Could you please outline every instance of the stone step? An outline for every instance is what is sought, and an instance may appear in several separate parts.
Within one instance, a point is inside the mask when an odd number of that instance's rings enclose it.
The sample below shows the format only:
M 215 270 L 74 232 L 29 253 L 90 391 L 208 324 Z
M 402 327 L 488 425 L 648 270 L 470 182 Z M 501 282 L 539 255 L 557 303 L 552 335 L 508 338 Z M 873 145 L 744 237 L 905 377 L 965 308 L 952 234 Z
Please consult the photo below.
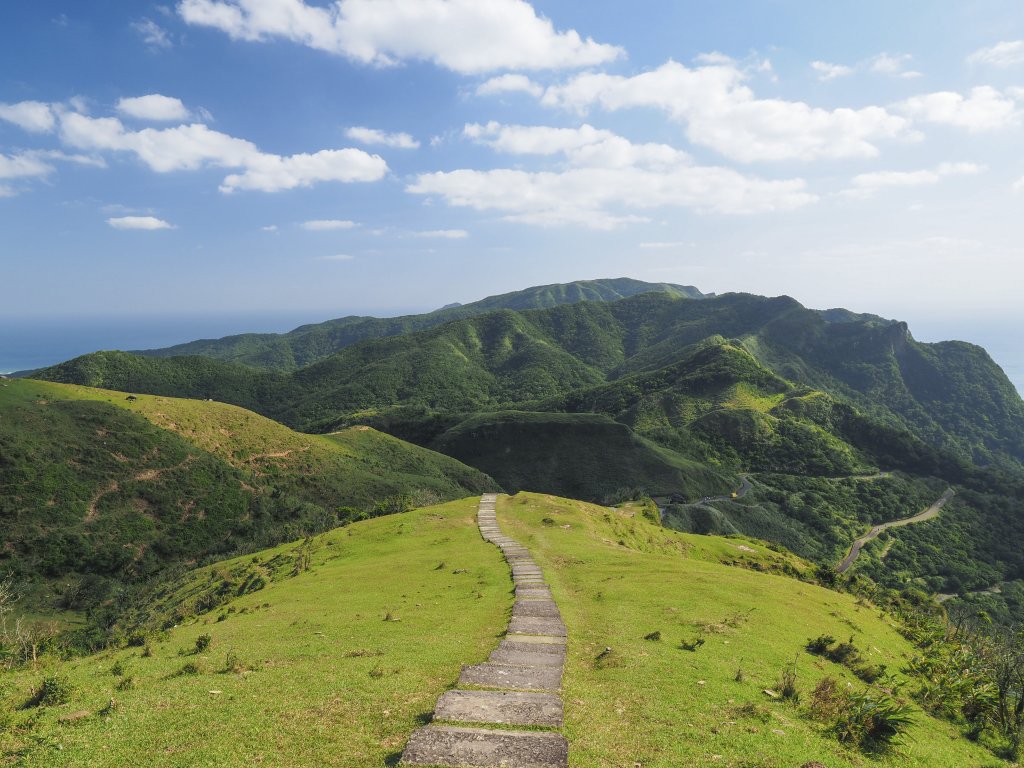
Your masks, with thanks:
M 541 617 L 522 617 L 514 616 L 509 620 L 508 633 L 527 634 L 566 636 L 566 629 L 561 620 Z
M 530 690 L 557 691 L 561 688 L 562 666 L 518 666 L 486 662 L 478 665 L 464 666 L 458 682 L 460 686 L 474 685 L 483 687 L 513 690 Z
M 521 666 L 564 666 L 564 651 L 556 653 L 528 650 L 524 651 L 499 648 L 492 652 L 488 660 L 490 663 Z M 565 648 L 557 646 L 555 648 Z
M 538 634 L 525 634 L 509 632 L 502 641 L 538 644 L 539 645 L 544 645 L 565 646 L 567 642 L 566 636 Z
M 530 653 L 541 653 L 564 658 L 566 645 L 561 643 L 553 643 L 525 642 L 521 641 L 504 639 L 500 642 L 497 651 L 504 651 Z M 564 638 L 557 638 L 563 641 Z
M 495 691 L 453 690 L 445 693 L 440 698 L 434 711 L 434 721 L 443 721 L 504 724 L 513 725 L 534 725 L 560 727 L 563 723 L 563 707 L 561 699 L 557 695 L 538 693 Z
M 444 726 L 427 726 L 414 732 L 407 745 L 400 764 L 407 765 L 455 767 L 466 768 L 565 768 L 568 764 L 568 743 L 560 734 L 540 732 L 501 731 L 473 728 L 459 728 Z
M 561 619 L 560 613 L 555 602 L 550 600 L 516 600 L 513 606 L 512 617 L 536 617 Z

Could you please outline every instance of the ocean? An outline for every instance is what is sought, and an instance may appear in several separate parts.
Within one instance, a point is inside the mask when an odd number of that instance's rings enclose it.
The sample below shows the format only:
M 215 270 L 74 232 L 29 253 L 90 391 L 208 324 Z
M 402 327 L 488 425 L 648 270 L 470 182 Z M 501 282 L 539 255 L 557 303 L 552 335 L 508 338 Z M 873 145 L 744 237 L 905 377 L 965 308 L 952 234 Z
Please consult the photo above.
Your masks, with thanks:
M 251 332 L 285 332 L 303 324 L 326 320 L 324 316 L 293 313 L 274 315 L 238 315 L 53 318 L 0 317 L 0 373 L 5 374 L 48 366 L 81 355 L 100 350 L 135 350 L 161 348 L 202 338 L 217 338 L 228 335 Z

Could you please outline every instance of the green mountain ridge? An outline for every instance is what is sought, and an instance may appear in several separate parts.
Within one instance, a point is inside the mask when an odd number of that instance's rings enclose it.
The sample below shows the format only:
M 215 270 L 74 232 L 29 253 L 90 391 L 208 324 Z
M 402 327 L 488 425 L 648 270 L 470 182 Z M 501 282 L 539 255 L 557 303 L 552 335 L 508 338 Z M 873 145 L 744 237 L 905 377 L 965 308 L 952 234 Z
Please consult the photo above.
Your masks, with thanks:
M 43 378 L 110 388 L 235 402 L 298 429 L 320 433 L 361 423 L 451 455 L 492 475 L 503 487 L 569 495 L 606 502 L 644 493 L 674 497 L 684 505 L 736 489 L 740 473 L 757 473 L 762 491 L 748 501 L 758 508 L 680 509 L 665 519 L 685 528 L 737 529 L 779 542 L 825 566 L 834 563 L 862 525 L 877 522 L 839 486 L 827 484 L 812 492 L 813 481 L 899 471 L 899 478 L 884 486 L 896 518 L 915 514 L 937 482 L 964 486 L 949 510 L 925 527 L 886 534 L 899 542 L 928 542 L 916 553 L 897 543 L 892 570 L 868 554 L 862 565 L 884 583 L 947 591 L 983 589 L 997 582 L 1024 578 L 1024 520 L 1019 512 L 1024 492 L 1024 402 L 982 348 L 957 342 L 922 344 L 900 322 L 839 310 L 808 310 L 791 298 L 728 294 L 696 300 L 647 291 L 618 301 L 587 301 L 523 311 L 504 308 L 405 334 L 357 342 L 314 364 L 290 373 L 258 370 L 201 357 L 157 358 L 111 352 L 85 356 L 39 373 Z
M 706 298 L 697 288 L 663 283 L 647 283 L 627 278 L 617 278 L 548 285 L 490 297 L 467 304 L 454 303 L 428 314 L 387 318 L 349 316 L 315 324 L 306 324 L 284 334 L 242 334 L 216 339 L 199 340 L 161 349 L 141 350 L 135 354 L 163 357 L 199 355 L 267 370 L 290 371 L 312 364 L 361 340 L 399 335 L 436 326 L 451 320 L 470 317 L 499 309 L 528 310 L 584 301 L 612 301 L 650 291 L 666 292 L 672 295 L 696 299 Z

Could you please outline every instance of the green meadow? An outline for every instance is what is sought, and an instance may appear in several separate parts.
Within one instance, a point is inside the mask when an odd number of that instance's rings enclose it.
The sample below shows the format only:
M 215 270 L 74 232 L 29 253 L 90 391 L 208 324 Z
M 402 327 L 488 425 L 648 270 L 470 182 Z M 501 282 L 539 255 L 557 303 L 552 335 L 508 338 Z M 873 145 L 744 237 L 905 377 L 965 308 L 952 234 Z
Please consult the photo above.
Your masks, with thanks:
M 393 766 L 409 734 L 427 719 L 437 697 L 455 684 L 461 665 L 483 661 L 504 631 L 513 598 L 508 570 L 497 549 L 481 540 L 475 525 L 476 496 L 403 514 L 360 522 L 305 540 L 202 568 L 181 577 L 157 596 L 140 631 L 122 648 L 64 661 L 47 655 L 37 665 L 5 674 L 0 692 L 0 751 L 6 764 L 24 766 L 120 766 L 142 760 L 150 766 L 316 765 Z M 808 640 L 824 633 L 851 640 L 873 664 L 883 664 L 898 677 L 915 650 L 886 615 L 864 601 L 801 581 L 810 564 L 753 539 L 693 536 L 658 527 L 641 504 L 611 509 L 544 495 L 500 496 L 497 515 L 505 531 L 528 546 L 545 570 L 570 632 L 564 694 L 572 765 L 583 767 L 712 765 L 787 768 L 817 759 L 830 768 L 874 765 L 948 767 L 1004 765 L 948 725 L 917 711 L 907 737 L 888 753 L 866 754 L 838 743 L 806 712 L 811 690 L 826 675 L 859 690 L 864 685 L 845 668 L 803 651 Z M 68 699 L 48 706 L 25 706 L 45 677 Z M 774 698 L 784 669 L 795 662 L 799 703 Z

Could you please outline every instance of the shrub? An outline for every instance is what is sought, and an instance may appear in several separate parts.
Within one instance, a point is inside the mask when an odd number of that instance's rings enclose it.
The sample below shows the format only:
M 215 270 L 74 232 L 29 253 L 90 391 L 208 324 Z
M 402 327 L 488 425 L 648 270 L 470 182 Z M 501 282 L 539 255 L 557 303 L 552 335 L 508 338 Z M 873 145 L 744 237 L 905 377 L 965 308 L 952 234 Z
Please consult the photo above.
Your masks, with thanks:
M 841 710 L 833 730 L 839 741 L 853 745 L 863 750 L 872 751 L 884 750 L 900 739 L 913 722 L 911 707 L 900 702 L 883 691 L 866 691 L 850 695 L 845 707 Z
M 661 634 L 660 630 L 649 633 L 643 637 L 644 640 L 653 641 L 661 641 Z
M 195 662 L 191 661 L 186 663 L 176 672 L 174 676 L 191 676 L 201 674 L 200 666 Z
M 779 686 L 781 697 L 785 700 L 795 703 L 799 701 L 800 696 L 797 684 L 797 680 L 796 659 L 794 662 L 783 669 Z
M 73 684 L 65 677 L 61 675 L 52 675 L 43 678 L 40 685 L 34 692 L 32 696 L 25 705 L 26 707 L 47 706 L 55 706 L 69 702 L 75 690 Z
M 242 660 L 240 656 L 232 649 L 227 652 L 224 667 L 222 673 L 240 673 L 248 670 L 249 668 Z
M 808 641 L 805 647 L 808 652 L 814 655 L 825 655 L 831 645 L 835 642 L 835 638 L 830 635 L 821 635 L 815 639 Z
M 121 661 L 117 661 L 111 668 L 111 674 L 115 676 L 120 677 L 124 675 L 125 670 L 123 665 Z
M 134 677 L 130 676 L 126 676 L 119 681 L 115 687 L 119 691 L 132 690 L 135 686 L 135 681 Z
M 202 654 L 210 648 L 213 639 L 210 634 L 201 634 L 196 638 L 194 652 L 196 654 Z

